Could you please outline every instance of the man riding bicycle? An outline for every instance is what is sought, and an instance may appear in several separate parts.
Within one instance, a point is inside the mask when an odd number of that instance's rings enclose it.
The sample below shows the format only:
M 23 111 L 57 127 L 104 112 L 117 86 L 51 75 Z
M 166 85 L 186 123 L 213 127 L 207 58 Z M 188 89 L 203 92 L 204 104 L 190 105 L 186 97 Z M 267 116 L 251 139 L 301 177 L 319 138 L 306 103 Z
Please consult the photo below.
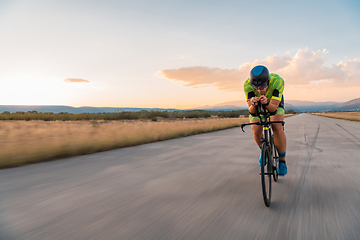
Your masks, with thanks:
M 260 103 L 266 107 L 270 114 L 272 121 L 283 121 L 285 112 L 284 109 L 284 99 L 283 95 L 284 85 L 284 81 L 279 75 L 272 73 L 270 75 L 268 70 L 265 66 L 259 65 L 250 70 L 250 78 L 247 79 L 244 84 L 244 92 L 245 92 L 250 115 L 249 117 L 250 123 L 255 123 L 260 121 L 256 106 Z M 281 123 L 273 123 L 272 127 L 274 135 L 274 140 L 276 148 L 279 153 L 279 164 L 278 175 L 287 175 L 287 166 L 285 161 L 286 149 L 286 137 Z M 261 149 L 262 125 L 251 125 L 254 139 Z M 261 154 L 259 160 L 259 165 L 261 165 Z

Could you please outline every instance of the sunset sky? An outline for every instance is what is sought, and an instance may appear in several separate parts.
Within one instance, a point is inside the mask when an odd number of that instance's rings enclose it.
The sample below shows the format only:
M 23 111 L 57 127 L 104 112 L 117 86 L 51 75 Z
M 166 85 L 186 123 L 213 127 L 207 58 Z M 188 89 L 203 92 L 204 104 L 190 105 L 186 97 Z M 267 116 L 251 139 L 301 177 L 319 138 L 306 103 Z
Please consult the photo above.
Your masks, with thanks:
M 327 101 L 343 102 L 360 97 L 360 0 L 250 1 L 176 0 L 136 0 L 0 0 L 0 105 L 60 105 L 81 106 L 187 108 L 245 99 L 243 84 L 248 77 L 251 68 L 259 64 L 267 66 L 269 70 L 282 76 L 285 81 L 285 99 L 294 100 Z

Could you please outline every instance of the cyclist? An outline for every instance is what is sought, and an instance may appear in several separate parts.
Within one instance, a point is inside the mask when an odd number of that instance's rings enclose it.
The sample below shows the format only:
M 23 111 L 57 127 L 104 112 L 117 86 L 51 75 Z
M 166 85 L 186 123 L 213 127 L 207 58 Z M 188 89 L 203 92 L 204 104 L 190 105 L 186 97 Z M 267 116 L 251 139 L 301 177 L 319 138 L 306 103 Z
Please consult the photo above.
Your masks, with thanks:
M 272 121 L 284 121 L 284 99 L 283 95 L 284 85 L 284 80 L 279 75 L 272 73 L 270 75 L 268 70 L 265 66 L 259 65 L 253 68 L 250 72 L 250 78 L 247 79 L 244 84 L 244 90 L 250 114 L 249 119 L 251 123 L 259 122 L 259 118 L 257 113 L 256 106 L 260 103 L 265 105 L 271 116 Z M 287 166 L 285 161 L 286 151 L 286 137 L 281 123 L 273 123 L 272 127 L 274 135 L 274 139 L 275 145 L 279 153 L 279 164 L 278 175 L 287 175 Z M 258 125 L 251 125 L 254 139 L 261 149 L 262 126 Z M 261 155 L 260 153 L 259 164 L 261 166 Z

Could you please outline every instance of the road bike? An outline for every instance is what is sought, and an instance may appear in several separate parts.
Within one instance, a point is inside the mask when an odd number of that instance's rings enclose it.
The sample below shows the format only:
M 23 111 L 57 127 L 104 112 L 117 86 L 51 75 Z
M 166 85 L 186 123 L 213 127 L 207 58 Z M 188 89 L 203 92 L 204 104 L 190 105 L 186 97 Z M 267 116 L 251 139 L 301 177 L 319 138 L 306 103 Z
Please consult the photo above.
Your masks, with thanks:
M 251 123 L 241 124 L 241 128 L 243 132 L 245 132 L 243 128 L 248 125 L 263 125 L 263 135 L 261 141 L 261 173 L 260 171 L 263 197 L 265 205 L 269 208 L 271 201 L 271 179 L 273 175 L 273 181 L 277 182 L 278 178 L 279 155 L 274 143 L 274 138 L 271 127 L 271 124 L 276 123 L 281 123 L 283 127 L 285 123 L 284 121 L 271 121 L 270 114 L 264 105 L 259 104 L 256 108 L 260 121 L 256 123 Z

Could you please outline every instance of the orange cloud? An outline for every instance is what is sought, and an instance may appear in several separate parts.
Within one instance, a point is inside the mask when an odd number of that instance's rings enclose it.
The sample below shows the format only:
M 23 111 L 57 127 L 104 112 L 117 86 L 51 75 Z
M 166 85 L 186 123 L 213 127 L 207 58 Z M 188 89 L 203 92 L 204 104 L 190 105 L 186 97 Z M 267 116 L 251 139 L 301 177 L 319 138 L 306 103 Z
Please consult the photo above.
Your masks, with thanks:
M 220 90 L 231 91 L 235 88 L 242 87 L 239 81 L 242 77 L 240 73 L 237 69 L 225 69 L 204 67 L 200 66 L 194 67 L 188 67 L 176 69 L 161 70 L 159 74 L 169 79 L 177 81 L 182 81 L 186 83 L 184 86 L 194 87 L 195 88 L 208 85 L 213 85 Z
M 88 80 L 73 78 L 68 78 L 64 80 L 65 82 L 70 83 L 89 83 L 89 82 Z
M 157 74 L 171 80 L 187 83 L 183 86 L 197 87 L 211 85 L 220 90 L 227 91 L 242 91 L 243 82 L 249 77 L 249 73 L 252 68 L 257 65 L 264 65 L 268 67 L 271 72 L 279 74 L 285 81 L 286 85 L 311 85 L 315 83 L 318 85 L 324 84 L 328 86 L 329 84 L 334 85 L 344 84 L 345 81 L 350 84 L 360 86 L 360 59 L 343 61 L 336 65 L 334 63 L 330 68 L 324 65 L 326 60 L 323 56 L 329 52 L 325 49 L 314 52 L 308 49 L 301 49 L 293 56 L 277 56 L 279 55 L 270 56 L 262 60 L 256 60 L 252 63 L 248 62 L 243 64 L 237 69 L 224 69 L 199 66 L 162 70 Z

